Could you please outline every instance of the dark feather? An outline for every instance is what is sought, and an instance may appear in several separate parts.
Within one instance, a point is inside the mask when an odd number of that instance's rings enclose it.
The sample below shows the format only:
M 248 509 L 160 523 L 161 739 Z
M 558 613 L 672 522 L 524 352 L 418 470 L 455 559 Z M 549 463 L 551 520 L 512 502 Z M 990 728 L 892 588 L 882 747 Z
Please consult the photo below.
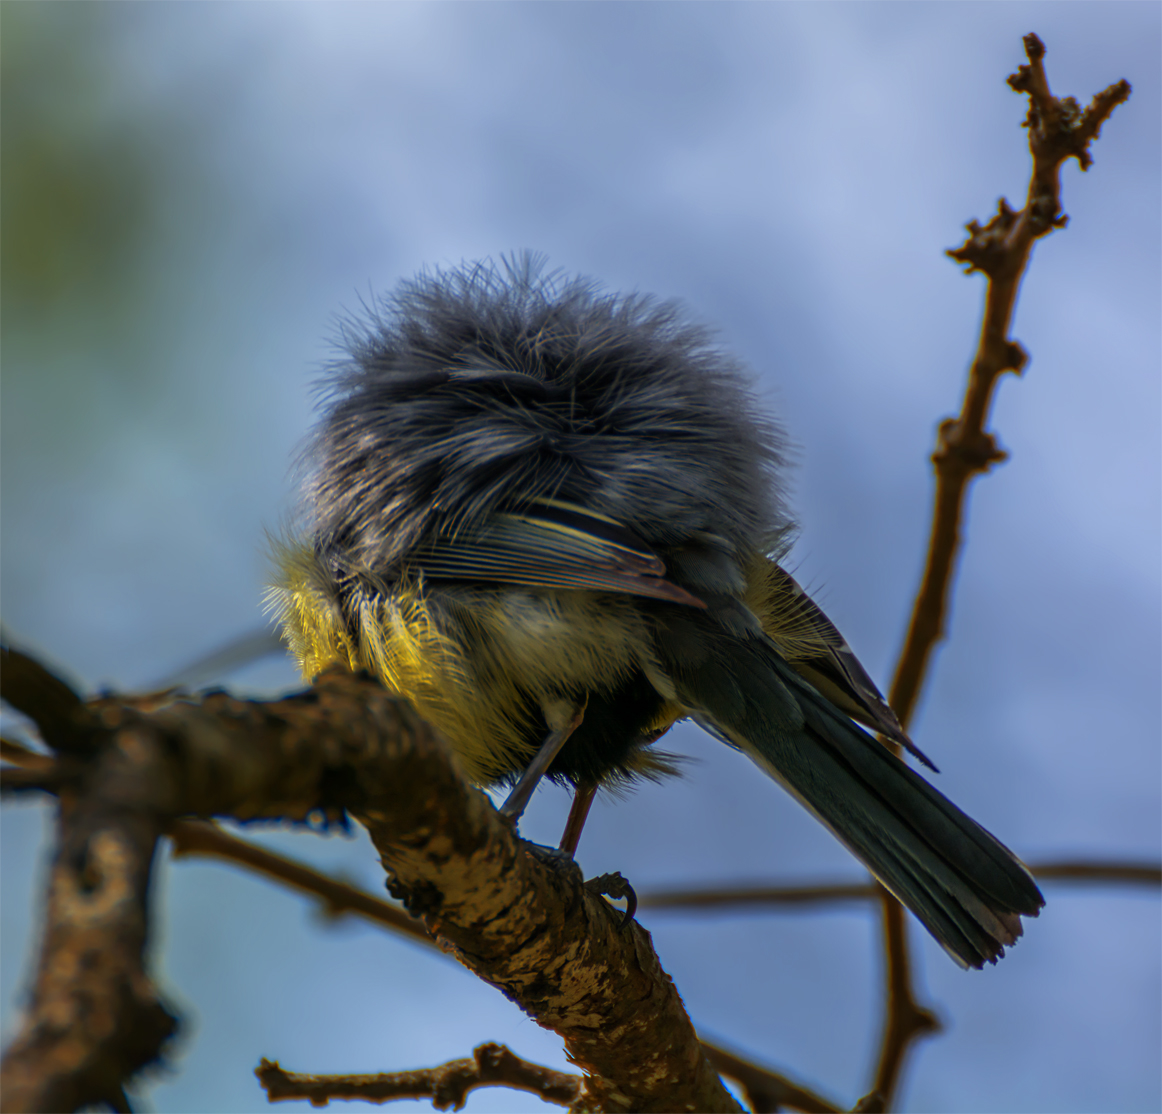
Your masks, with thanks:
M 685 322 L 676 305 L 641 296 L 604 294 L 583 279 L 563 280 L 526 255 L 497 267 L 483 264 L 418 278 L 382 305 L 382 316 L 351 336 L 352 359 L 337 366 L 328 382 L 332 402 L 307 454 L 313 474 L 308 501 L 318 542 L 352 568 L 375 569 L 380 575 L 403 566 L 414 547 L 479 526 L 493 511 L 519 509 L 543 497 L 580 505 L 627 524 L 652 549 L 675 545 L 700 532 L 720 535 L 735 552 L 768 542 L 789 526 L 777 499 L 776 468 L 781 462 L 783 438 L 773 423 L 760 419 L 739 365 L 712 344 L 708 331 Z
M 762 765 L 809 807 L 920 920 L 961 964 L 977 967 L 996 960 L 1021 933 L 1019 914 L 1035 915 L 1044 902 L 1031 876 L 1010 851 L 808 685 L 785 662 L 766 639 L 741 639 L 725 634 L 713 617 L 687 613 L 667 618 L 659 646 L 682 701 L 706 727 Z M 695 656 L 687 649 L 694 643 L 700 648 Z

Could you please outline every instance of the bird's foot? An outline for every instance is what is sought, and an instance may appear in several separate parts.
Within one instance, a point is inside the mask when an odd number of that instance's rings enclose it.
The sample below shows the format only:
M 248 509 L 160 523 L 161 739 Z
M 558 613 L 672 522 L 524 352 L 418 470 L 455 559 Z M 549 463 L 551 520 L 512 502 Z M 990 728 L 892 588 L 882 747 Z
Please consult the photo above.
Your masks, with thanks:
M 603 874 L 583 882 L 583 875 L 579 866 L 570 854 L 558 848 L 549 847 L 522 840 L 522 845 L 528 853 L 558 874 L 571 876 L 591 894 L 625 900 L 626 906 L 618 928 L 624 930 L 633 919 L 637 906 L 636 893 L 623 875 L 617 872 Z
M 635 891 L 625 878 L 618 871 L 597 876 L 585 882 L 585 889 L 594 895 L 605 896 L 615 899 L 625 899 L 626 907 L 619 928 L 625 930 L 633 919 L 637 906 L 637 899 Z
M 526 851 L 545 865 L 559 874 L 575 876 L 577 882 L 583 882 L 583 874 L 580 868 L 571 855 L 557 848 L 536 844 L 526 840 L 521 840 L 522 844 Z

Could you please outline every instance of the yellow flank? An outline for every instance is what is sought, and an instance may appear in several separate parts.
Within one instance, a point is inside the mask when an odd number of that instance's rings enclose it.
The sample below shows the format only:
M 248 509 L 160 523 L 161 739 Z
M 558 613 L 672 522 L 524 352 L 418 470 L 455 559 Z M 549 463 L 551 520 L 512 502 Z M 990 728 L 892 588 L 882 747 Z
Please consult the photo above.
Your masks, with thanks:
M 651 633 L 631 597 L 583 591 L 545 592 L 512 588 L 491 589 L 442 584 L 438 591 L 427 590 L 421 577 L 405 577 L 387 589 L 354 590 L 348 604 L 353 622 L 346 623 L 330 572 L 321 567 L 312 547 L 296 542 L 275 544 L 276 578 L 267 598 L 306 680 L 333 664 L 370 671 L 390 690 L 400 693 L 451 744 L 469 778 L 486 785 L 526 766 L 539 744 L 536 711 L 602 687 L 612 687 L 641 667 L 665 696 L 670 687 L 653 653 Z M 743 602 L 758 616 L 766 633 L 792 665 L 826 653 L 829 645 L 787 577 L 772 560 L 757 554 L 748 564 Z M 645 747 L 631 762 L 646 776 L 674 772 L 665 757 Z M 659 736 L 687 711 L 670 698 L 646 731 Z
M 660 674 L 645 622 L 629 600 L 581 591 L 557 593 L 444 585 L 437 591 L 427 590 L 421 577 L 403 579 L 389 588 L 353 593 L 349 602 L 354 630 L 349 630 L 328 574 L 308 545 L 283 544 L 276 547 L 276 579 L 267 599 L 307 680 L 332 663 L 369 670 L 390 690 L 400 693 L 452 745 L 468 777 L 485 785 L 526 766 L 541 740 L 534 719 L 539 708 L 567 699 L 582 700 L 587 689 L 616 685 L 639 665 Z M 651 727 L 659 733 L 683 713 L 681 706 L 669 703 Z M 667 772 L 667 762 L 642 752 L 639 764 L 643 773 Z
M 275 540 L 272 544 L 275 581 L 266 594 L 266 610 L 276 616 L 283 635 L 305 678 L 311 678 L 329 665 L 338 663 L 350 669 L 359 668 L 359 655 L 348 634 L 337 602 L 333 597 L 329 579 L 319 567 L 313 551 L 306 546 Z

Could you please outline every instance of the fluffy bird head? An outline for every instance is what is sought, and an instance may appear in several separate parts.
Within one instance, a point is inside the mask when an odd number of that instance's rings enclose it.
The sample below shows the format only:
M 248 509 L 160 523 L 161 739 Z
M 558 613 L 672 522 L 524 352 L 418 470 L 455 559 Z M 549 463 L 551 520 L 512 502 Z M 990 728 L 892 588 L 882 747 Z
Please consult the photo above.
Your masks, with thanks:
M 553 499 L 590 508 L 623 524 L 658 551 L 696 539 L 736 556 L 775 549 L 790 528 L 776 479 L 785 441 L 775 424 L 760 417 L 741 366 L 713 344 L 706 330 L 685 320 L 677 305 L 642 296 L 607 294 L 591 282 L 546 272 L 540 259 L 526 256 L 423 274 L 383 301 L 370 321 L 346 327 L 348 357 L 334 368 L 325 385 L 329 395 L 324 419 L 307 448 L 307 512 L 317 554 L 341 572 L 392 580 L 417 547 L 472 529 L 497 510 L 519 510 L 536 500 Z

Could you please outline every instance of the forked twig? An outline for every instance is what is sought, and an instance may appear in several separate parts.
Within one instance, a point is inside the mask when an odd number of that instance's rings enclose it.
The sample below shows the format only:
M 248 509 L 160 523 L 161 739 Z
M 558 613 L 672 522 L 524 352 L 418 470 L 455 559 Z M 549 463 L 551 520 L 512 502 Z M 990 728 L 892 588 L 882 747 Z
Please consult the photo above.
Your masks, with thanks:
M 781 1073 L 758 1065 L 714 1044 L 703 1041 L 703 1047 L 714 1066 L 721 1074 L 740 1083 L 753 1114 L 772 1114 L 776 1111 L 788 1109 L 811 1114 L 835 1114 L 841 1107 L 823 1098 L 805 1086 L 795 1083 Z
M 984 227 L 972 220 L 965 244 L 948 252 L 951 258 L 986 276 L 986 301 L 980 337 L 959 416 L 942 421 L 932 459 L 936 475 L 935 503 L 926 565 L 888 699 L 905 729 L 910 721 L 936 644 L 944 637 L 950 594 L 962 540 L 961 527 L 969 482 L 1006 457 L 986 427 L 996 384 L 1006 370 L 1019 374 L 1028 359 L 1024 349 L 1008 336 L 1017 295 L 1034 242 L 1067 222 L 1060 208 L 1059 168 L 1066 159 L 1075 156 L 1084 171 L 1092 162 L 1088 147 L 1113 109 L 1130 95 L 1130 86 L 1123 79 L 1096 96 L 1084 112 L 1073 98 L 1053 97 L 1042 65 L 1046 49 L 1036 34 L 1023 38 L 1028 62 L 1007 80 L 1012 88 L 1029 96 L 1030 108 L 1025 122 L 1034 163 L 1025 208 L 1015 213 L 1002 197 L 996 215 Z M 887 1005 L 874 1089 L 890 1108 L 906 1053 L 914 1039 L 937 1028 L 933 1014 L 917 1004 L 912 987 L 903 911 L 894 898 L 882 890 L 882 910 L 887 968 Z
M 584 1080 L 581 1076 L 564 1073 L 521 1059 L 503 1045 L 488 1042 L 474 1049 L 472 1058 L 451 1061 L 435 1068 L 361 1075 L 309 1075 L 287 1072 L 276 1063 L 264 1059 L 255 1072 L 270 1102 L 307 1099 L 313 1106 L 326 1106 L 331 1099 L 356 1100 L 379 1103 L 404 1099 L 429 1099 L 437 1110 L 461 1110 L 470 1092 L 480 1087 L 499 1086 L 534 1093 L 545 1102 L 570 1107 L 581 1095 Z

